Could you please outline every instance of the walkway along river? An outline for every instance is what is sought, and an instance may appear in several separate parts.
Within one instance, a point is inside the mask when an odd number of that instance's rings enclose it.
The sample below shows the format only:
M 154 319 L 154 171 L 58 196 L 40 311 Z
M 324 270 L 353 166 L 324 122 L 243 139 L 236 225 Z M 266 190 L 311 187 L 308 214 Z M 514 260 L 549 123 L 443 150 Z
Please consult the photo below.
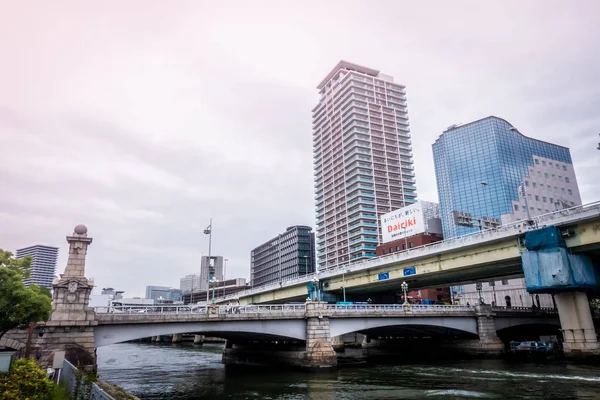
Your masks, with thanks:
M 222 345 L 165 344 L 123 343 L 98 349 L 99 373 L 103 379 L 117 384 L 143 399 L 191 400 L 210 399 L 274 399 L 289 400 L 312 399 L 317 400 L 374 399 L 442 399 L 446 400 L 479 398 L 488 399 L 600 399 L 600 366 L 595 366 L 558 362 L 511 362 L 503 360 L 458 360 L 433 363 L 398 359 L 384 365 L 374 365 L 352 362 L 328 373 L 313 373 L 246 367 L 226 368 L 221 362 Z

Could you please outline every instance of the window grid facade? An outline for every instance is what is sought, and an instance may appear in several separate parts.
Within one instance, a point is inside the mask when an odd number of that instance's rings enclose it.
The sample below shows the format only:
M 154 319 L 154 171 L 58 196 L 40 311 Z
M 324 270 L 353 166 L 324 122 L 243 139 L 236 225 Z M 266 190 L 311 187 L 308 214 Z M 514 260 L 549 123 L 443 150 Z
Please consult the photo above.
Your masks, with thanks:
M 408 119 L 405 86 L 394 83 L 392 77 L 384 75 L 378 71 L 341 61 L 318 86 L 320 97 L 319 103 L 313 110 L 313 142 L 315 185 L 317 263 L 319 270 L 376 256 L 376 247 L 381 241 L 380 215 L 416 202 L 416 188 L 411 141 Z
M 433 144 L 433 151 L 444 238 L 447 239 L 475 232 L 479 229 L 454 225 L 453 211 L 469 212 L 474 217 L 489 217 L 498 219 L 504 223 L 521 218 L 526 214 L 525 200 L 518 193 L 519 186 L 524 183 L 528 202 L 529 211 L 532 216 L 555 210 L 556 205 L 548 203 L 551 197 L 554 203 L 561 198 L 575 205 L 581 204 L 569 149 L 565 147 L 541 141 L 524 136 L 505 120 L 492 116 L 465 125 L 449 127 Z M 570 189 L 574 195 L 562 195 L 562 189 Z
M 252 250 L 251 255 L 251 286 L 259 286 L 276 282 L 284 282 L 288 280 L 313 273 L 315 262 L 314 234 L 311 227 L 305 226 L 294 226 L 289 228 L 283 233 Z
M 55 274 L 59 248 L 39 245 L 16 250 L 16 258 L 20 259 L 28 256 L 32 256 L 31 273 L 30 278 L 24 280 L 26 285 L 35 284 L 41 287 L 52 289 L 52 283 Z

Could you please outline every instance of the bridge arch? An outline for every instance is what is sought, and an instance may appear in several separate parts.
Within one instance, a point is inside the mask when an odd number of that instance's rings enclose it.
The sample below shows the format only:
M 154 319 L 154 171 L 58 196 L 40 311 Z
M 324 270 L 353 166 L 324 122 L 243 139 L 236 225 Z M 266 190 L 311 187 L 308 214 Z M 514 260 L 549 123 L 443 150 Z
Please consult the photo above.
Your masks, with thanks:
M 122 342 L 156 336 L 186 333 L 195 333 L 224 338 L 233 338 L 251 340 L 306 340 L 306 322 L 302 319 L 289 319 L 287 320 L 256 320 L 229 322 L 214 321 L 216 322 L 166 323 L 126 324 L 104 325 L 97 326 L 94 331 L 95 347 L 101 347 Z
M 0 346 L 9 348 L 13 350 L 20 351 L 25 349 L 26 345 L 26 344 L 18 340 L 17 340 L 10 338 L 8 334 L 6 334 L 1 338 L 0 339 Z
M 476 317 L 419 317 L 401 318 L 360 318 L 330 319 L 330 330 L 331 338 L 349 333 L 371 331 L 384 328 L 405 328 L 413 330 L 416 327 L 423 327 L 432 329 L 434 331 L 455 331 L 464 334 L 478 335 Z

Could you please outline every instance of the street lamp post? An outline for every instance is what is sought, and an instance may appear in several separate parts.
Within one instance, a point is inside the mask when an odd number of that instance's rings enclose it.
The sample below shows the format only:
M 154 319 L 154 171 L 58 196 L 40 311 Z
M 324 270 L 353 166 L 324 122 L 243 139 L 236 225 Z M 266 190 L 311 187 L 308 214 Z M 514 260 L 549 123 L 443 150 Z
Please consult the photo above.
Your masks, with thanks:
M 479 299 L 479 304 L 484 304 L 484 300 L 482 296 L 482 284 L 481 282 L 477 282 L 476 285 L 476 289 L 478 293 Z
M 226 274 L 226 268 L 228 259 L 226 258 L 225 257 L 224 262 L 223 277 L 223 281 L 225 282 L 227 281 Z M 225 292 L 225 284 L 224 282 L 223 289 L 223 297 L 224 297 L 226 293 Z
M 212 242 L 212 217 L 208 226 L 204 231 L 204 235 L 208 235 L 208 262 L 206 266 L 206 280 L 209 285 L 208 285 L 210 288 L 210 266 L 211 262 L 210 253 Z M 208 309 L 209 291 L 207 286 L 206 293 L 206 309 L 208 313 Z
M 403 305 L 409 305 L 408 299 L 407 295 L 408 285 L 406 282 L 402 282 L 401 287 L 402 290 L 404 295 L 404 300 Z
M 219 281 L 216 277 L 213 276 L 210 280 L 209 283 L 212 284 L 212 304 L 214 304 L 215 294 L 215 290 L 217 285 Z
M 530 211 L 529 209 L 527 197 L 525 187 L 523 184 L 521 184 L 518 189 L 519 194 L 524 197 L 525 203 L 526 212 L 528 221 L 532 220 L 531 219 Z
M 304 276 L 308 275 L 308 256 L 303 256 L 304 260 Z
M 319 280 L 318 276 L 315 274 L 312 279 L 314 288 L 315 288 L 315 293 L 316 297 L 315 301 L 320 301 Z
M 343 275 L 343 284 L 342 288 L 343 292 L 343 302 L 346 302 L 346 294 L 345 279 L 345 275 L 346 271 L 344 268 Z

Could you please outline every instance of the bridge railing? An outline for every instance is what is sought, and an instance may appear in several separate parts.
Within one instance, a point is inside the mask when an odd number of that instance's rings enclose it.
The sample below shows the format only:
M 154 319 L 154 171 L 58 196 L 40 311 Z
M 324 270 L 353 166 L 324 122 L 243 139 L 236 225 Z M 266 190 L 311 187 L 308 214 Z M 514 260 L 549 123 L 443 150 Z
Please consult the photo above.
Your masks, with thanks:
M 502 312 L 524 312 L 522 313 L 530 312 L 528 313 L 535 312 L 540 313 L 557 314 L 558 310 L 554 308 L 550 307 L 513 307 L 497 306 L 493 306 L 491 311 Z
M 475 309 L 471 306 L 455 305 L 425 305 L 381 304 L 353 304 L 349 305 L 341 304 L 330 304 L 326 306 L 328 310 L 354 312 L 372 312 L 401 311 L 422 312 L 424 313 L 429 312 L 441 312 L 464 311 L 472 311 Z
M 325 269 L 318 272 L 319 278 L 328 278 L 384 265 L 389 263 L 406 261 L 451 249 L 466 246 L 473 245 L 490 240 L 495 240 L 516 234 L 520 234 L 552 224 L 560 224 L 564 219 L 574 220 L 573 216 L 589 213 L 600 213 L 600 201 L 557 211 L 533 217 L 530 224 L 526 221 L 518 221 L 503 225 L 496 228 L 471 233 L 458 237 L 416 247 L 371 259 L 340 265 L 333 268 Z M 291 280 L 263 285 L 217 299 L 220 301 L 248 296 L 266 291 L 308 282 L 312 279 L 312 275 L 300 277 Z
M 98 314 L 206 314 L 207 311 L 206 306 L 174 305 L 158 305 L 154 306 L 118 306 L 98 307 L 94 307 L 94 311 Z
M 159 305 L 155 306 L 126 306 L 104 307 L 95 307 L 94 310 L 97 314 L 107 314 L 148 315 L 154 315 L 159 314 L 163 315 L 194 314 L 206 314 L 207 310 L 206 306 L 174 305 Z M 281 304 L 279 305 L 258 305 L 226 306 L 222 305 L 216 306 L 209 306 L 208 312 L 222 314 L 254 314 L 273 313 L 277 312 L 288 313 L 305 312 L 306 308 L 306 304 Z

